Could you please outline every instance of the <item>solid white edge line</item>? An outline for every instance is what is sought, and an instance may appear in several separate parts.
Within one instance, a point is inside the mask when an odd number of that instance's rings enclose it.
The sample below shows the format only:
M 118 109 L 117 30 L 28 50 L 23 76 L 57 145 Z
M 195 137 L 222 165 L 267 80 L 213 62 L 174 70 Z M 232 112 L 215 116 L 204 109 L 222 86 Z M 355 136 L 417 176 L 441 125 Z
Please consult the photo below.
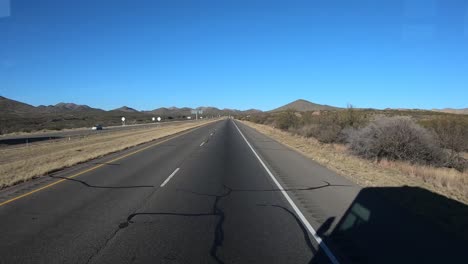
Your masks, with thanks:
M 321 237 L 317 233 L 302 213 L 290 197 L 271 172 L 246 138 L 237 125 L 235 121 L 233 121 L 235 126 L 249 147 L 273 181 L 281 191 L 281 192 L 294 210 L 297 215 L 308 230 L 309 232 L 314 238 L 322 249 L 326 254 L 332 263 L 339 264 L 337 259 L 323 241 Z
M 200 146 L 201 148 L 205 143 L 205 141 L 201 143 Z
M 160 187 L 164 187 L 170 180 L 179 170 L 181 168 L 176 168 L 172 174 L 160 185 Z

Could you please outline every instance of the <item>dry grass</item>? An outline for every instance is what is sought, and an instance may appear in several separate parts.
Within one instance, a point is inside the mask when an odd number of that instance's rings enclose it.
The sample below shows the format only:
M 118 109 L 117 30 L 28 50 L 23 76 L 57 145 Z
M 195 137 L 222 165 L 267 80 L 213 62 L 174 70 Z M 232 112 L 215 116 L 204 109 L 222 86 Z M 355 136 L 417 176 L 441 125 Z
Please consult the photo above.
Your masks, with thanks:
M 204 121 L 196 123 L 181 123 L 147 129 L 139 129 L 128 131 L 121 131 L 110 133 L 92 135 L 84 138 L 76 139 L 70 141 L 64 140 L 65 141 L 46 142 L 32 145 L 28 147 L 11 149 L 0 149 L 0 188 L 13 185 L 39 176 L 46 175 L 48 172 L 67 167 L 131 147 L 160 138 L 180 132 L 209 123 L 214 121 Z
M 324 144 L 319 142 L 315 139 L 294 135 L 266 125 L 261 125 L 246 121 L 241 122 L 300 152 L 306 156 L 350 179 L 362 186 L 367 187 L 383 187 L 414 186 L 421 187 L 459 201 L 468 204 L 468 172 L 460 172 L 453 169 L 414 165 L 402 162 L 381 161 L 380 163 L 370 161 L 349 154 L 347 150 L 346 146 L 337 144 Z

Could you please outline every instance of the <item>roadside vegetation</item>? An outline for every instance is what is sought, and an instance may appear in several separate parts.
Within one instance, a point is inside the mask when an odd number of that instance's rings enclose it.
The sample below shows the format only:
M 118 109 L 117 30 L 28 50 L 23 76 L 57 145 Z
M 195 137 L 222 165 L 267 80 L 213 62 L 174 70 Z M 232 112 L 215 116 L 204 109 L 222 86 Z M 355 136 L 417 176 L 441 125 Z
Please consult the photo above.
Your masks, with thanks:
M 464 202 L 468 204 L 468 162 L 466 158 L 468 150 L 468 115 L 459 115 L 417 110 L 382 110 L 358 109 L 348 106 L 347 110 L 298 112 L 291 110 L 276 113 L 267 113 L 237 117 L 278 140 L 300 151 L 323 164 L 353 179 L 363 186 L 399 186 L 404 185 L 421 186 Z
M 203 121 L 199 122 L 179 123 L 170 124 L 160 127 L 118 131 L 101 134 L 96 134 L 80 138 L 69 140 L 62 140 L 32 144 L 14 148 L 0 148 L 0 189 L 9 186 L 37 177 L 42 176 L 54 171 L 68 167 L 135 146 L 206 124 L 214 121 Z
M 125 116 L 127 120 L 125 124 L 130 125 L 137 124 L 152 123 L 151 119 L 154 115 L 139 113 L 132 113 L 117 111 L 111 111 L 107 112 L 101 111 L 83 111 L 85 112 L 67 113 L 29 114 L 31 115 L 22 116 L 15 114 L 6 114 L 0 113 L 0 135 L 5 135 L 15 133 L 29 133 L 39 131 L 59 131 L 68 129 L 81 128 L 85 127 L 90 128 L 96 124 L 100 124 L 106 127 L 121 125 L 121 117 Z M 171 121 L 174 120 L 186 120 L 185 115 L 184 117 L 178 116 L 174 117 L 170 116 L 162 116 L 163 120 Z

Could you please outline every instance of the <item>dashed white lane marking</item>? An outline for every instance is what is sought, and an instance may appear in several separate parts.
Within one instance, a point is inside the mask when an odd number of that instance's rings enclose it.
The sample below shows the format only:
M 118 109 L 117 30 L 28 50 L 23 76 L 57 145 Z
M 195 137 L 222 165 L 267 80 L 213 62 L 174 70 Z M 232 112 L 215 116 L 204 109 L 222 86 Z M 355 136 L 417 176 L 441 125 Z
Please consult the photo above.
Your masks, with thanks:
M 200 146 L 201 148 L 205 143 L 205 141 L 201 143 Z
M 172 174 L 160 185 L 160 187 L 164 187 L 170 180 L 179 170 L 181 168 L 176 168 Z
M 302 222 L 308 230 L 309 232 L 314 238 L 333 264 L 339 264 L 337 259 L 323 241 L 321 237 L 317 233 L 293 201 L 268 168 L 262 160 L 249 142 L 241 131 L 237 125 L 235 121 L 232 121 L 237 129 L 253 153 L 276 185 L 279 189 Z

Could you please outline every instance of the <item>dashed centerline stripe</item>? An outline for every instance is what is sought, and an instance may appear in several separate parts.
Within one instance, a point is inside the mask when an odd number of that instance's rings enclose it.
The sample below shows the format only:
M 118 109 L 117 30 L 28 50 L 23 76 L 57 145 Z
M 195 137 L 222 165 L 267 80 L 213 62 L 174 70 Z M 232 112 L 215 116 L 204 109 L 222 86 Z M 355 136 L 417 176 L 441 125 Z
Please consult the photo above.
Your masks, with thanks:
M 176 168 L 172 174 L 160 185 L 160 187 L 164 187 L 170 180 L 179 170 L 181 168 Z
M 205 143 L 205 141 L 201 143 L 200 146 L 201 148 Z

